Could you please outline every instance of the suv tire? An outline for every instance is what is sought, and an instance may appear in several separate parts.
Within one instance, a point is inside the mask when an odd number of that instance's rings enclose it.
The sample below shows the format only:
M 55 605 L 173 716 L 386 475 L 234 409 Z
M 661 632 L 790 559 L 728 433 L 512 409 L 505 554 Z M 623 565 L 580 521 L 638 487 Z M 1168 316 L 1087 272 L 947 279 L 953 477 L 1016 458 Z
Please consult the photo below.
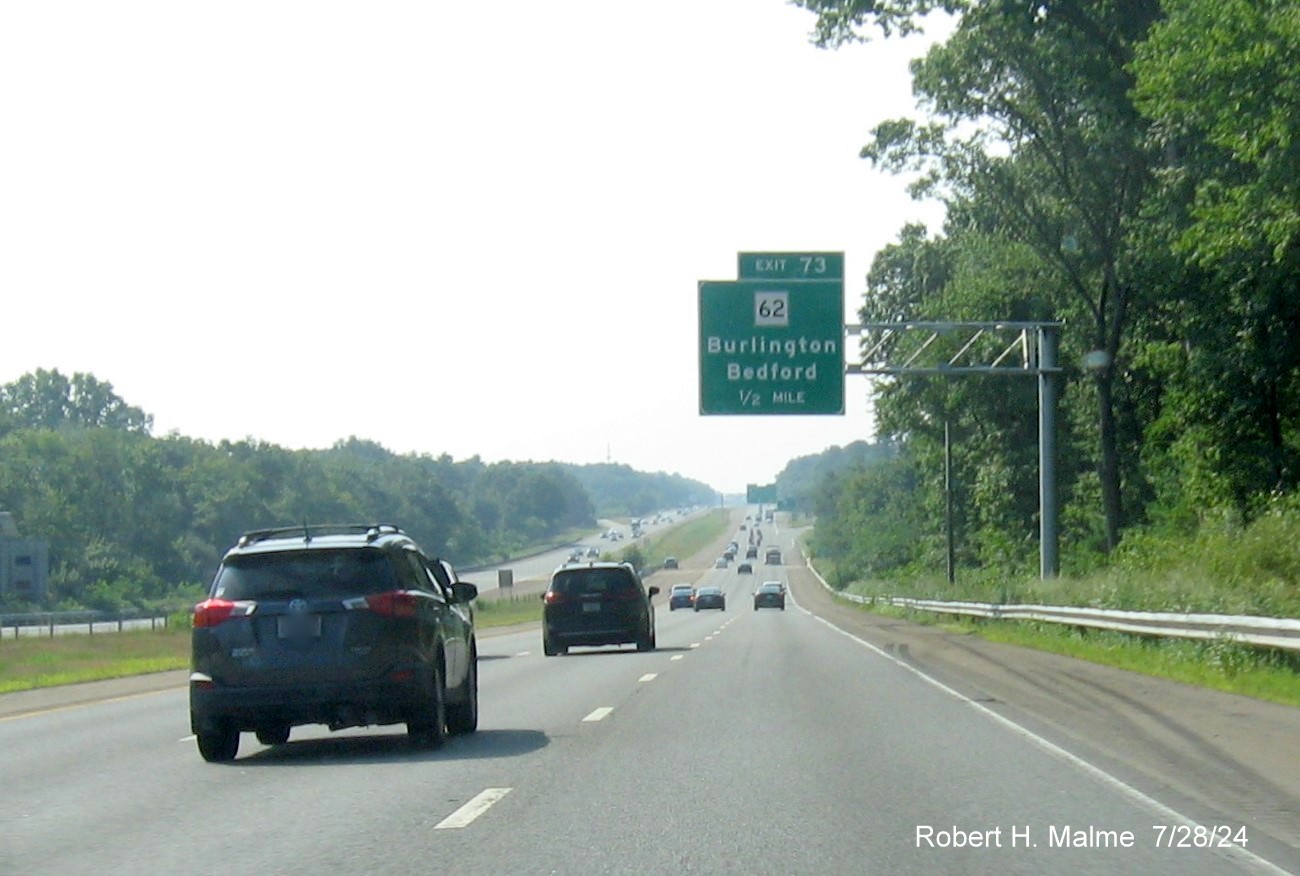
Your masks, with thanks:
M 196 734 L 197 744 L 198 749 L 203 759 L 209 762 L 229 762 L 234 760 L 237 754 L 240 740 L 240 732 L 227 725 L 222 725 L 213 732 L 200 732 Z
M 446 708 L 446 726 L 450 734 L 467 734 L 476 732 L 478 721 L 477 650 L 472 652 L 464 683 L 457 702 L 449 704 Z
M 414 744 L 422 748 L 435 749 L 440 747 L 446 739 L 447 731 L 447 710 L 443 676 L 440 666 L 435 665 L 432 674 L 430 700 L 419 714 L 413 715 L 407 722 L 408 734 Z
M 638 651 L 646 652 L 654 650 L 656 646 L 655 633 L 653 627 L 637 638 L 636 647 Z

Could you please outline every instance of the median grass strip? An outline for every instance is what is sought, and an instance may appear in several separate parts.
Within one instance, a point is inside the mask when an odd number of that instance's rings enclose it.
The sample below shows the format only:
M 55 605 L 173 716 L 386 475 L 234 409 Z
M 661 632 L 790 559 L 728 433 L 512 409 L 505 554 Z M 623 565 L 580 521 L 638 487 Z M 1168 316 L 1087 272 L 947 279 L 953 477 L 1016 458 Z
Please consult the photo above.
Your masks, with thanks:
M 48 637 L 25 636 L 14 638 L 0 638 L 0 694 L 26 690 L 190 668 L 190 629 L 175 625 L 166 630 L 115 632 L 90 636 L 78 633 Z M 476 605 L 476 625 L 483 629 L 541 620 L 541 600 L 535 596 L 496 601 L 482 601 Z
M 542 613 L 542 601 L 539 593 L 531 596 L 514 596 L 489 600 L 485 599 L 475 602 L 475 617 L 476 627 L 483 629 L 540 621 Z
M 692 557 L 718 540 L 730 527 L 731 511 L 722 508 L 714 509 L 699 517 L 674 526 L 663 534 L 650 539 L 645 551 L 647 562 L 656 567 L 661 566 L 665 557 L 672 556 L 682 560 Z
M 188 668 L 190 660 L 190 630 L 173 628 L 159 631 L 143 630 L 90 636 L 77 634 L 48 637 L 19 637 L 0 640 L 0 693 L 10 692 Z

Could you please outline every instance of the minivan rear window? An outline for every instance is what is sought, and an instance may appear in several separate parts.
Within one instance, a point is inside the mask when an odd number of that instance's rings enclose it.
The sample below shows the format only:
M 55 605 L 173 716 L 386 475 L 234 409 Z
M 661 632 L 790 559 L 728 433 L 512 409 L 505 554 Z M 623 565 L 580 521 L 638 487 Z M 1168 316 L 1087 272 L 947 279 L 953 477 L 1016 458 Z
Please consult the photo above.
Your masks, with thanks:
M 563 572 L 556 575 L 550 585 L 553 591 L 565 596 L 577 596 L 585 594 L 612 594 L 635 590 L 635 581 L 627 571 L 619 569 L 583 569 L 570 572 Z
M 381 550 L 353 550 L 288 552 L 232 557 L 224 563 L 214 583 L 212 596 L 223 599 L 265 601 L 320 598 L 377 593 L 397 589 L 399 585 L 390 560 Z

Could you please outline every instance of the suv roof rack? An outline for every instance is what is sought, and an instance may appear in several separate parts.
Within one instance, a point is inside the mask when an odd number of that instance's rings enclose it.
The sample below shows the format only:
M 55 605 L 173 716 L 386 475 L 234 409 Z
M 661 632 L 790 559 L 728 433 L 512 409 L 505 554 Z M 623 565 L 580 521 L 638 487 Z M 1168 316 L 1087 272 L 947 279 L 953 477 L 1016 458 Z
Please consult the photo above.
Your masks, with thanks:
M 305 523 L 297 526 L 272 528 L 248 531 L 240 536 L 237 546 L 242 547 L 272 538 L 300 535 L 308 544 L 315 536 L 356 534 L 365 536 L 368 542 L 373 541 L 385 534 L 406 534 L 397 525 L 387 523 L 365 524 L 320 524 L 310 525 Z

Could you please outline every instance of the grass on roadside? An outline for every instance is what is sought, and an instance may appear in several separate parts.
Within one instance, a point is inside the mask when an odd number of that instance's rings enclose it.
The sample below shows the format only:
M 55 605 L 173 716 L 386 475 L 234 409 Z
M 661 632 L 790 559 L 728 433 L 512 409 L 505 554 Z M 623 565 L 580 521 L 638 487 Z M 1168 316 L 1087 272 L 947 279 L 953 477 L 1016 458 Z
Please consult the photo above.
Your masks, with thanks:
M 24 637 L 0 639 L 0 693 L 188 668 L 190 661 L 190 629 L 154 630 L 117 632 L 93 636 L 78 634 L 49 637 Z
M 1137 636 L 1109 630 L 1095 630 L 1040 622 L 973 619 L 915 611 L 880 604 L 873 606 L 861 605 L 861 609 L 943 628 L 960 634 L 977 635 L 985 640 L 1041 650 L 1135 672 L 1286 705 L 1300 706 L 1300 656 L 1272 649 L 1264 649 L 1224 640 L 1202 641 Z

